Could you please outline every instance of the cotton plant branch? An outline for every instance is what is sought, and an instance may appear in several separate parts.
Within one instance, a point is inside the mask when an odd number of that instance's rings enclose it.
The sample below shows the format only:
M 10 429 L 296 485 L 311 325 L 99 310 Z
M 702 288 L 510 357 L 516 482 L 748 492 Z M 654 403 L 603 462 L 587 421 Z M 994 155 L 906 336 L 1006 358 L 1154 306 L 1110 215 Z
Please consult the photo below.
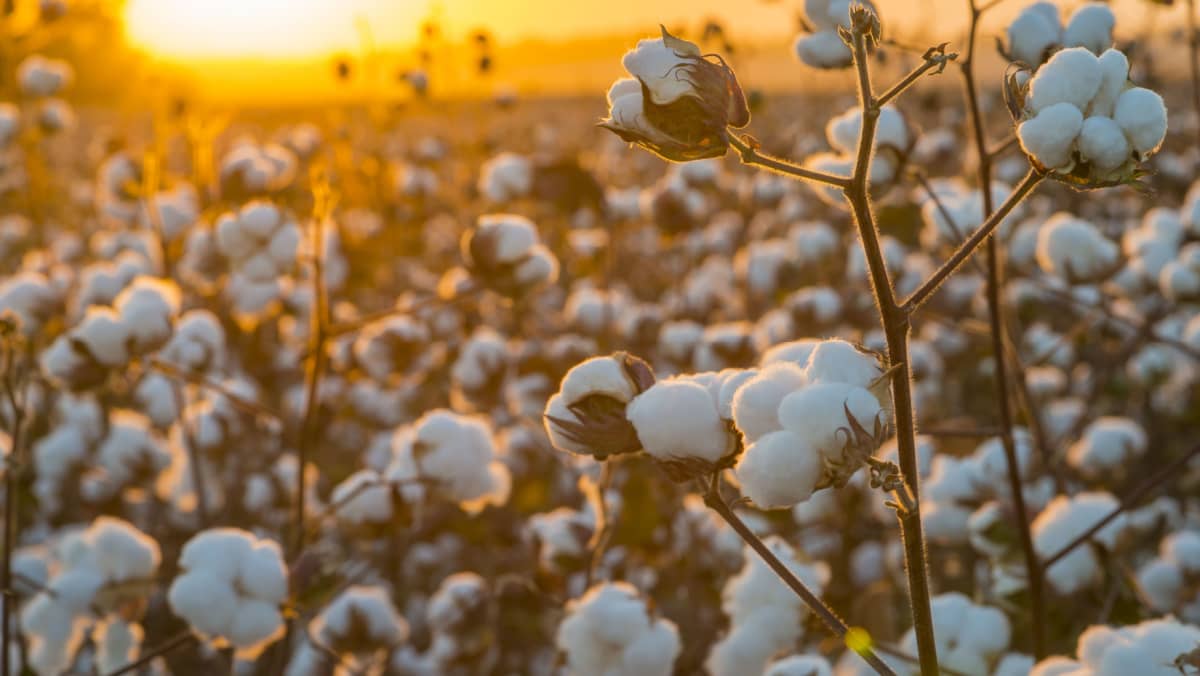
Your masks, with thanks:
M 849 645 L 854 639 L 853 630 L 785 564 L 767 546 L 739 517 L 721 495 L 719 474 L 713 474 L 704 491 L 704 499 L 707 506 L 715 511 L 772 570 L 811 610 L 831 633 Z M 880 676 L 896 676 L 894 670 L 875 653 L 868 641 L 866 645 L 854 645 L 856 651 Z
M 876 128 L 882 106 L 873 92 L 868 57 L 868 41 L 877 39 L 879 28 L 877 18 L 869 11 L 859 7 L 851 11 L 853 53 L 857 76 L 861 121 L 857 155 L 851 184 L 844 189 L 844 195 L 853 213 L 868 267 L 871 284 L 887 343 L 888 359 L 893 370 L 892 383 L 893 413 L 901 472 L 906 484 L 909 503 L 897 510 L 904 547 L 913 630 L 916 635 L 921 676 L 936 676 L 939 672 L 932 614 L 927 557 L 920 515 L 918 455 L 916 445 L 916 430 L 908 351 L 911 312 L 897 300 L 882 252 L 881 239 L 870 205 L 869 178 Z
M 834 175 L 808 169 L 781 159 L 762 154 L 758 149 L 758 142 L 751 137 L 741 138 L 735 133 L 730 132 L 728 136 L 729 143 L 739 154 L 743 164 L 762 167 L 773 172 L 801 180 L 805 180 L 841 188 L 847 187 L 850 182 L 849 178 Z
M 1087 542 L 1101 530 L 1128 510 L 1136 506 L 1149 494 L 1173 478 L 1177 478 L 1196 457 L 1200 457 L 1200 446 L 1199 444 L 1142 482 L 1120 500 L 1119 505 L 1085 531 L 1051 555 L 1041 560 L 1040 565 L 1043 571 L 1049 568 L 1080 546 Z
M 1040 659 L 1046 656 L 1045 633 L 1046 618 L 1042 575 L 1032 537 L 1029 514 L 1025 504 L 1020 468 L 1013 431 L 1012 398 L 1009 389 L 1009 365 L 1005 348 L 1006 329 L 1003 304 L 1003 274 L 1000 250 L 995 237 L 986 241 L 986 293 L 1000 435 L 1006 461 L 1009 489 L 1012 499 L 1029 590 L 1033 651 L 1036 658 Z M 978 188 L 981 192 L 984 218 L 993 214 L 991 163 L 993 158 L 989 150 L 974 69 L 980 18 L 997 1 L 981 6 L 974 0 L 967 0 L 970 17 L 967 38 L 967 57 L 960 63 L 964 91 L 977 158 Z

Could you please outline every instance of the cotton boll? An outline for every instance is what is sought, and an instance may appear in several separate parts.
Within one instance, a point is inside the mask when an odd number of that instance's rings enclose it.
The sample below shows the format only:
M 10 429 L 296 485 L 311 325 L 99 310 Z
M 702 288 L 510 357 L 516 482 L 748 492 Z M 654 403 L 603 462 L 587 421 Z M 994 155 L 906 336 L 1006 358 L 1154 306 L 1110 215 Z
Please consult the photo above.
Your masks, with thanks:
M 1083 5 L 1074 11 L 1068 21 L 1063 36 L 1063 47 L 1083 47 L 1095 54 L 1099 55 L 1111 46 L 1113 41 L 1112 35 L 1115 24 L 1115 16 L 1110 6 L 1097 2 Z
M 1039 2 L 1026 7 L 1009 26 L 1007 30 L 1009 52 L 1015 60 L 1035 67 L 1041 63 L 1048 50 L 1059 43 L 1061 29 L 1057 7 L 1051 3 Z
M 824 69 L 835 69 L 848 67 L 853 61 L 853 54 L 851 49 L 841 38 L 835 30 L 824 30 L 819 32 L 800 34 L 793 43 L 793 49 L 799 60 L 810 67 Z
M 1130 146 L 1121 127 L 1109 117 L 1093 116 L 1086 119 L 1083 123 L 1079 139 L 1079 149 L 1084 158 L 1090 161 L 1100 170 L 1109 171 L 1117 168 L 1129 160 Z
M 1064 212 L 1051 217 L 1044 225 L 1038 235 L 1037 260 L 1042 269 L 1073 283 L 1097 281 L 1115 272 L 1120 253 L 1119 247 L 1105 237 L 1090 223 L 1077 219 Z
M 226 636 L 231 644 L 240 648 L 239 653 L 248 656 L 258 655 L 258 650 L 282 636 L 286 629 L 279 609 L 276 605 L 255 599 L 246 599 L 238 603 Z
M 96 624 L 92 631 L 92 640 L 96 650 L 96 666 L 99 673 L 112 673 L 136 660 L 144 637 L 144 632 L 140 624 L 127 622 L 119 619 L 106 619 Z
M 1143 158 L 1157 151 L 1165 138 L 1167 127 L 1167 111 L 1162 96 L 1151 90 L 1139 87 L 1126 90 L 1117 100 L 1113 118 L 1125 133 L 1131 145 Z
M 566 655 L 567 666 L 571 673 L 583 676 L 599 676 L 623 674 L 653 676 L 668 676 L 681 648 L 677 630 L 672 622 L 653 617 L 635 589 L 626 583 L 609 583 L 593 587 L 581 598 L 567 603 L 567 614 L 557 630 L 556 644 Z
M 1054 555 L 1060 547 L 1083 533 L 1117 507 L 1117 501 L 1109 493 L 1095 492 L 1084 492 L 1071 497 L 1061 496 L 1055 497 L 1035 519 L 1031 526 L 1035 548 L 1042 558 Z M 1095 555 L 1086 545 L 1076 548 L 1047 569 L 1047 580 L 1059 593 L 1069 594 L 1089 586 L 1097 579 L 1101 572 Z M 1127 524 L 1124 518 L 1118 517 L 1093 537 L 1096 541 L 1109 548 L 1113 547 Z
M 1182 593 L 1184 586 L 1184 578 L 1181 569 L 1171 561 L 1162 558 L 1153 560 L 1141 568 L 1137 574 L 1138 588 L 1154 610 L 1158 612 L 1170 612 L 1175 610 L 1181 600 Z
M 776 431 L 763 436 L 747 449 L 738 462 L 736 472 L 744 493 L 758 506 L 765 509 L 788 507 L 808 499 L 821 478 L 823 469 L 820 453 L 802 438 L 788 431 Z
M 480 170 L 479 189 L 490 201 L 498 203 L 520 198 L 529 193 L 533 183 L 533 167 L 529 158 L 510 152 L 503 152 L 491 158 L 482 165 Z M 610 91 L 610 105 L 617 99 L 612 98 L 615 93 L 622 94 L 627 93 L 624 89 L 617 93 L 614 85 L 614 91 Z M 636 84 L 635 80 L 630 79 L 617 82 L 631 82 Z M 640 102 L 640 90 L 638 96 Z
M 123 322 L 118 314 L 107 308 L 92 307 L 80 325 L 73 332 L 92 357 L 102 365 L 111 368 L 124 367 L 130 359 L 129 346 L 131 338 L 129 325 Z
M 1145 432 L 1139 424 L 1132 419 L 1106 416 L 1097 419 L 1089 425 L 1079 440 L 1067 449 L 1067 463 L 1086 477 L 1098 477 L 1124 466 L 1133 458 L 1141 455 L 1146 451 L 1148 440 Z
M 1068 101 L 1044 106 L 1036 116 L 1021 123 L 1017 129 L 1017 134 L 1023 149 L 1043 166 L 1052 169 L 1064 168 L 1070 164 L 1072 151 L 1083 126 L 1083 117 L 1078 106 Z
M 1031 81 L 1028 103 L 1031 110 L 1036 114 L 1051 106 L 1062 103 L 1069 103 L 1079 111 L 1084 110 L 1098 91 L 1102 81 L 1102 72 L 1097 56 L 1083 47 L 1073 47 L 1056 52 L 1043 67 L 1039 68 Z
M 1118 99 L 1127 86 L 1129 74 L 1129 64 L 1128 59 L 1123 52 L 1115 49 L 1107 49 L 1099 58 L 1102 75 L 1101 84 L 1087 111 L 1089 116 L 1097 116 L 1112 117 Z
M 732 402 L 733 421 L 748 443 L 752 443 L 768 433 L 782 429 L 778 415 L 779 406 L 785 396 L 805 386 L 807 381 L 804 371 L 794 363 L 784 361 L 771 364 L 746 381 L 735 393 Z
M 730 440 L 712 395 L 700 384 L 681 380 L 669 380 L 658 382 L 634 399 L 627 408 L 626 417 L 634 426 L 645 450 L 658 460 L 666 461 L 695 458 L 711 463 L 718 462 L 730 449 Z
M 857 348 L 853 344 L 837 339 L 820 342 L 814 347 L 805 370 L 805 376 L 810 383 L 843 383 L 865 388 L 871 385 L 882 373 L 878 358 Z
M 820 453 L 825 470 L 820 486 L 830 485 L 841 486 L 859 469 L 867 456 L 874 451 L 878 442 L 874 437 L 876 430 L 887 418 L 877 399 L 866 389 L 843 383 L 826 383 L 809 386 L 785 397 L 779 407 L 779 418 L 783 428 L 802 438 Z

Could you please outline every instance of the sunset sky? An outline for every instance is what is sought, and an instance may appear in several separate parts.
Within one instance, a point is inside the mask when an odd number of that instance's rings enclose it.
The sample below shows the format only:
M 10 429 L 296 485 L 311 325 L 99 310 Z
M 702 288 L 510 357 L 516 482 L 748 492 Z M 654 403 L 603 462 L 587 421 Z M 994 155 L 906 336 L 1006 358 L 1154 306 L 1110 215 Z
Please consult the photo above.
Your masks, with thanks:
M 720 19 L 744 48 L 748 40 L 777 61 L 760 65 L 759 72 L 778 80 L 790 57 L 787 45 L 796 31 L 796 17 L 803 0 L 608 0 L 598 3 L 579 3 L 560 0 L 203 0 L 127 0 L 126 21 L 128 37 L 156 60 L 188 69 L 207 90 L 263 92 L 262 82 L 271 83 L 270 94 L 285 93 L 291 84 L 304 84 L 290 93 L 308 96 L 329 84 L 326 70 L 332 54 L 361 55 L 367 33 L 378 49 L 396 56 L 398 66 L 411 57 L 423 21 L 436 15 L 446 35 L 445 50 L 459 49 L 453 56 L 469 64 L 472 55 L 451 45 L 485 27 L 504 48 L 518 46 L 498 55 L 495 83 L 501 80 L 522 90 L 602 87 L 619 69 L 619 56 L 632 35 L 653 33 L 658 23 L 696 28 L 708 17 Z M 936 26 L 936 39 L 953 40 L 962 34 L 966 0 L 877 0 L 887 33 L 899 39 L 922 42 L 914 31 Z M 1116 0 L 1118 36 L 1142 31 L 1151 19 L 1163 27 L 1178 24 L 1179 8 L 1149 12 L 1146 0 Z M 991 12 L 989 32 L 994 33 L 1028 2 L 1008 0 Z M 611 44 L 593 42 L 587 52 L 573 53 L 564 43 L 599 36 L 618 39 Z M 557 49 L 525 44 L 531 39 L 559 44 Z M 1079 2 L 1061 2 L 1065 14 Z M 463 78 L 440 78 L 442 83 Z

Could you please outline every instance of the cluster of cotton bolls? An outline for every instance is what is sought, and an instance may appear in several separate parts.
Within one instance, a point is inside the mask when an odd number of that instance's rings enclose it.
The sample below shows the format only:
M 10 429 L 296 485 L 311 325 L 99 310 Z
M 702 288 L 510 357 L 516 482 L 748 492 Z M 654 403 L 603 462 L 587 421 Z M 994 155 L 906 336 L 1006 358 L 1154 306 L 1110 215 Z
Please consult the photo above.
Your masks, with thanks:
M 1159 150 L 1166 136 L 1167 110 L 1162 97 L 1152 90 L 1135 86 L 1129 80 L 1129 61 L 1125 54 L 1115 49 L 1109 49 L 1098 56 L 1084 47 L 1072 47 L 1057 52 L 1035 72 L 1021 71 L 1014 78 L 1020 113 L 1017 132 L 1022 147 L 1039 168 L 1076 180 L 1083 185 L 1100 185 L 1120 183 L 1134 178 L 1137 166 Z
M 1076 651 L 1077 659 L 1059 656 L 1050 657 L 1040 662 L 1029 672 L 1031 676 L 1115 676 L 1119 674 L 1148 673 L 1168 675 L 1187 671 L 1189 662 L 1179 660 L 1193 652 L 1200 641 L 1200 627 L 1182 623 L 1172 618 L 1146 620 L 1138 624 L 1121 627 L 1093 625 L 1080 635 Z
M 347 673 L 361 673 L 387 664 L 393 652 L 408 638 L 409 624 L 398 612 L 392 602 L 387 589 L 376 586 L 352 586 L 343 591 L 312 620 L 306 635 L 307 639 L 289 664 L 286 673 L 290 676 L 306 676 L 334 667 Z
M 59 568 L 43 588 L 21 611 L 21 626 L 29 640 L 29 663 L 39 674 L 66 673 L 92 625 L 96 623 L 94 635 L 97 643 L 111 649 L 98 651 L 97 662 L 101 671 L 115 670 L 138 655 L 141 634 L 140 619 L 160 561 L 158 543 L 128 523 L 111 517 L 99 517 L 85 529 L 66 535 L 58 545 Z M 124 650 L 110 650 L 123 642 Z
M 231 199 L 239 199 L 278 192 L 288 187 L 296 178 L 298 162 L 293 153 L 283 146 L 272 144 L 260 145 L 250 140 L 242 140 L 235 144 L 222 158 L 219 174 L 222 195 Z
M 229 261 L 231 275 L 227 288 L 227 295 L 239 311 L 252 315 L 282 295 L 281 278 L 296 266 L 302 234 L 298 225 L 276 205 L 261 200 L 245 204 L 239 211 L 223 214 L 215 223 L 215 240 L 218 251 Z
M 183 548 L 178 563 L 181 571 L 169 588 L 168 600 L 173 611 L 187 622 L 198 635 L 222 645 L 230 645 L 243 657 L 252 659 L 284 634 L 282 607 L 288 596 L 288 573 L 278 544 L 273 541 L 260 539 L 242 529 L 225 528 L 202 531 L 187 542 Z
M 804 16 L 806 20 L 803 31 L 794 41 L 793 48 L 800 61 L 813 68 L 830 69 L 845 68 L 852 64 L 853 54 L 850 46 L 846 44 L 839 33 L 839 29 L 850 29 L 850 10 L 853 3 L 848 0 L 806 0 Z M 870 8 L 872 3 L 863 3 Z
M 132 359 L 154 352 L 170 340 L 180 303 L 180 292 L 172 281 L 143 276 L 136 279 L 116 296 L 111 307 L 91 306 L 79 323 L 68 333 L 61 335 L 41 356 L 42 365 L 47 374 L 68 388 L 81 389 L 99 385 L 111 371 L 127 366 Z
M 680 638 L 676 626 L 668 620 L 656 618 L 651 614 L 646 602 L 632 586 L 624 583 L 608 583 L 591 588 L 581 598 L 569 601 L 566 617 L 558 627 L 556 643 L 565 656 L 567 666 L 571 673 L 586 676 L 609 674 L 643 674 L 647 676 L 665 676 L 672 673 L 674 662 L 680 650 Z

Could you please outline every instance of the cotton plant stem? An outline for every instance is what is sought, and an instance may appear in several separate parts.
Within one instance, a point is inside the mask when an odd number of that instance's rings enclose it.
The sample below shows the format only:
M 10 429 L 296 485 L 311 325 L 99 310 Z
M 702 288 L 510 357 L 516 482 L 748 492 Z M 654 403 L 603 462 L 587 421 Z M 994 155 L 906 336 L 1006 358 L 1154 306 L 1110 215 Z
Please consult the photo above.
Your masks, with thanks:
M 873 93 L 867 57 L 867 37 L 858 26 L 853 33 L 854 59 L 858 76 L 858 92 L 862 118 L 857 155 L 853 177 L 844 193 L 854 215 L 868 267 L 874 294 L 886 338 L 889 362 L 893 369 L 892 388 L 894 417 L 900 466 L 912 500 L 904 510 L 898 512 L 905 555 L 913 630 L 917 639 L 921 676 L 938 676 L 939 670 L 932 616 L 927 557 L 920 516 L 918 459 L 908 349 L 910 325 L 908 311 L 897 302 L 883 255 L 879 232 L 870 207 L 869 182 L 870 166 L 880 106 Z
M 820 620 L 831 633 L 844 640 L 850 629 L 842 619 L 799 579 L 791 569 L 779 559 L 753 531 L 741 520 L 720 495 L 718 488 L 719 482 L 714 480 L 705 493 L 705 502 L 712 509 L 741 537 L 788 587 L 799 597 Z M 869 646 L 858 653 L 880 676 L 896 676 L 894 671 Z
M 995 236 L 986 241 L 986 291 L 1000 436 L 1006 460 L 1008 483 L 1015 514 L 1028 583 L 1031 611 L 1031 629 L 1034 654 L 1037 659 L 1045 658 L 1045 613 L 1042 571 L 1039 566 L 1030 528 L 1030 516 L 1025 505 L 1021 472 L 1013 432 L 1013 419 L 1005 339 L 1006 331 L 1002 301 L 1003 273 L 999 248 Z M 983 204 L 983 217 L 990 217 L 994 210 L 991 186 L 991 162 L 982 114 L 979 104 L 974 68 L 979 20 L 983 13 L 974 0 L 968 0 L 970 19 L 967 41 L 967 57 L 961 63 L 963 85 L 978 163 L 978 182 Z
M 1200 455 L 1200 445 L 1197 445 L 1182 456 L 1173 461 L 1137 486 L 1132 491 L 1122 498 L 1119 505 L 1085 531 L 1051 555 L 1041 560 L 1040 566 L 1044 571 L 1065 557 L 1081 545 L 1089 541 L 1097 533 L 1119 516 L 1138 504 L 1141 500 L 1154 490 L 1171 479 L 1178 477 L 1191 461 Z
M 749 165 L 758 166 L 789 177 L 820 183 L 840 188 L 845 188 L 849 184 L 850 179 L 804 168 L 798 165 L 760 153 L 756 147 L 744 139 L 739 138 L 734 132 L 729 132 L 728 137 L 729 144 L 740 153 L 742 163 Z
M 323 218 L 318 215 L 313 218 L 311 235 L 312 247 L 313 301 L 310 309 L 309 352 L 305 377 L 305 406 L 301 421 L 299 437 L 296 441 L 298 465 L 296 479 L 296 486 L 294 535 L 290 558 L 294 560 L 303 549 L 305 541 L 306 495 L 306 469 L 317 432 L 316 425 L 319 411 L 320 387 L 327 357 L 326 346 L 326 292 L 324 282 L 322 253 L 323 245 Z
M 17 400 L 14 378 L 14 349 L 5 348 L 4 371 L 0 376 L 4 378 L 5 396 L 14 417 L 10 439 L 10 447 L 4 463 L 4 481 L 5 497 L 4 502 L 3 557 L 0 566 L 0 591 L 3 595 L 0 616 L 0 650 L 0 675 L 9 676 L 11 667 L 9 656 L 12 641 L 18 638 L 11 635 L 11 625 L 16 598 L 12 583 L 12 554 L 17 542 L 17 530 L 19 526 L 17 494 L 18 490 L 17 473 L 24 464 L 19 460 L 22 447 L 25 413 L 23 402 Z

